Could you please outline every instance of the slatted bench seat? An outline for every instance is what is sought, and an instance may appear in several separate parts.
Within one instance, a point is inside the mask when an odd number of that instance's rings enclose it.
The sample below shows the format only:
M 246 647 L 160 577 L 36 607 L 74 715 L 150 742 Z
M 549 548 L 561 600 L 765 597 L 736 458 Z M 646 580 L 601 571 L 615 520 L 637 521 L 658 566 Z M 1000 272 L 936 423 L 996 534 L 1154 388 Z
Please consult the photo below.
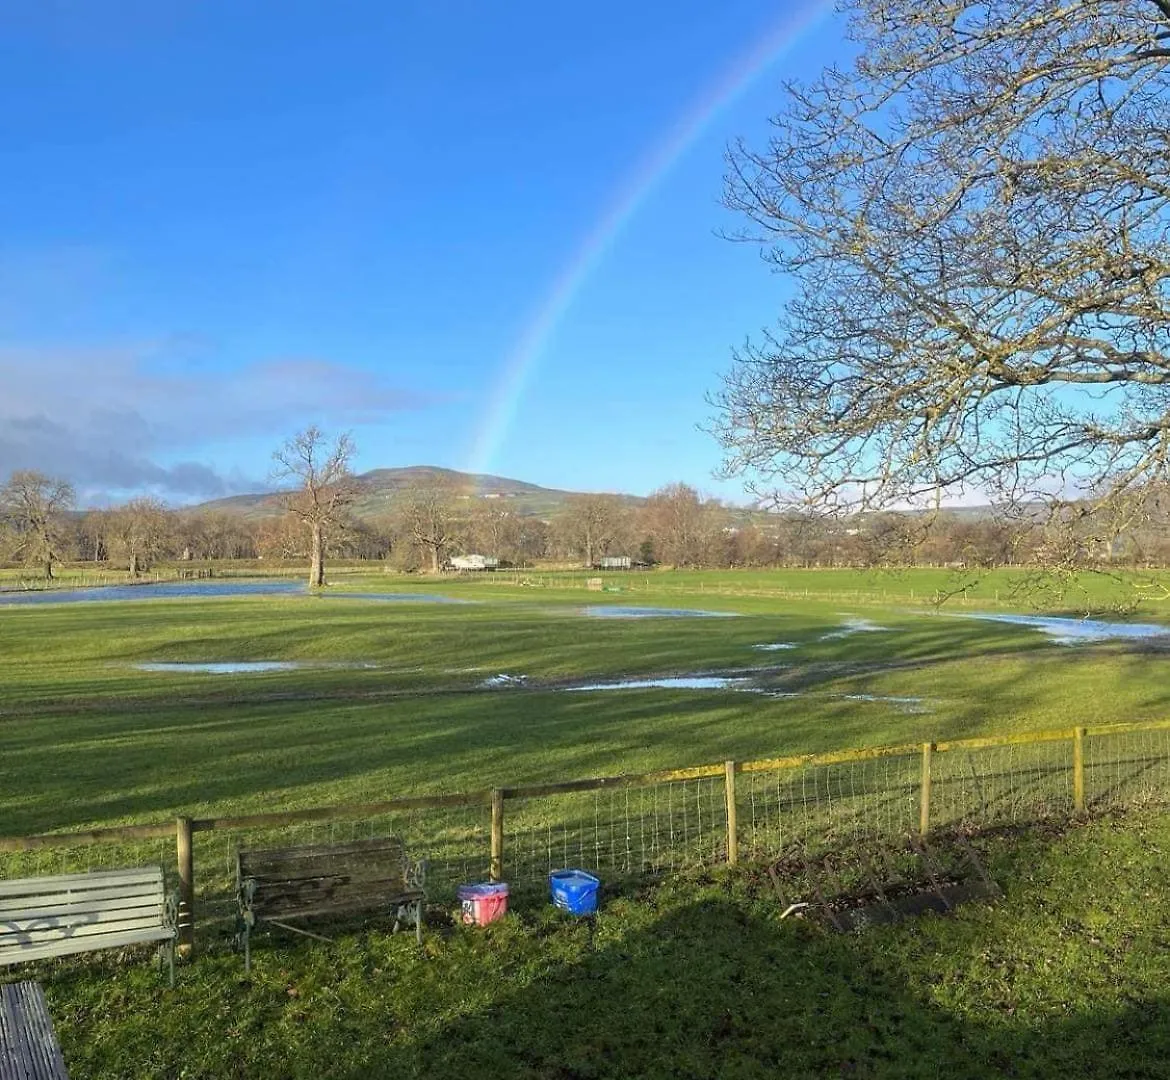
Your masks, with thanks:
M 68 1075 L 41 986 L 34 982 L 22 982 L 0 986 L 0 1080 L 68 1080 Z
M 342 916 L 365 911 L 384 911 L 395 916 L 395 930 L 403 919 L 415 926 L 417 940 L 421 941 L 426 863 L 409 860 L 402 839 L 391 837 L 346 843 L 263 850 L 242 850 L 237 853 L 237 893 L 246 969 L 250 971 L 250 932 L 261 921 L 326 942 L 330 939 L 289 924 L 288 920 L 325 916 Z
M 177 932 L 177 899 L 166 892 L 162 866 L 155 866 L 0 881 L 0 966 L 84 952 L 156 942 L 165 947 L 170 961 L 170 983 L 174 986 L 174 951 Z

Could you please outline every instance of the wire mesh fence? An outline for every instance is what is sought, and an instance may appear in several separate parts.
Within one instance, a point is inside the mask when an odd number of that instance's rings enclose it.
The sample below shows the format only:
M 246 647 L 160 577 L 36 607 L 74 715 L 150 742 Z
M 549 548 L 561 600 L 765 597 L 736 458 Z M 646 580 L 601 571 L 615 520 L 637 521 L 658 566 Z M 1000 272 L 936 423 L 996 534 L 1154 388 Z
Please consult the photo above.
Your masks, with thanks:
M 1039 820 L 1068 814 L 1074 809 L 1073 788 L 1073 748 L 1070 740 L 1066 740 L 949 750 L 932 756 L 931 827 L 985 827 Z
M 1093 733 L 1085 742 L 1084 779 L 1087 806 L 1101 809 L 1112 806 L 1140 806 L 1170 800 L 1170 727 L 1118 729 Z
M 509 881 L 524 885 L 541 884 L 552 870 L 573 866 L 606 876 L 608 880 L 671 871 L 723 861 L 726 857 L 727 827 L 726 801 L 721 777 L 700 777 L 540 797 L 510 799 L 507 804 L 505 856 Z
M 803 847 L 837 846 L 877 838 L 903 835 L 915 829 L 919 807 L 920 762 L 917 756 L 909 752 L 865 759 L 759 770 L 749 765 L 738 782 L 736 794 L 741 826 L 740 847 L 748 858 L 766 859 L 794 844 Z
M 185 874 L 175 823 L 105 830 L 99 835 L 0 839 L 0 878 L 43 876 L 160 863 L 176 888 L 189 878 L 197 923 L 201 930 L 229 926 L 235 915 L 236 861 L 238 851 L 334 844 L 390 836 L 400 837 L 412 858 L 428 862 L 427 893 L 433 904 L 452 905 L 459 884 L 486 879 L 493 871 L 521 891 L 543 887 L 551 870 L 577 866 L 612 882 L 726 862 L 734 846 L 745 860 L 775 860 L 791 850 L 845 850 L 930 829 L 974 829 L 1069 815 L 1075 811 L 1170 802 L 1170 722 L 1119 728 L 1103 728 L 831 754 L 595 780 L 457 796 L 420 797 L 366 807 L 345 807 L 193 822 L 191 862 Z
M 147 865 L 163 865 L 169 888 L 177 888 L 176 849 L 174 827 L 163 827 L 163 835 L 142 839 L 121 839 L 95 843 L 64 843 L 39 846 L 26 850 L 0 851 L 0 879 L 64 875 Z
M 404 809 L 355 818 L 262 826 L 235 826 L 197 830 L 194 835 L 195 903 L 200 921 L 221 921 L 234 918 L 236 911 L 236 864 L 238 851 L 338 844 L 391 836 L 401 838 L 412 860 L 427 862 L 426 890 L 433 899 L 444 902 L 453 899 L 459 883 L 488 877 L 490 810 L 486 804 L 468 805 Z

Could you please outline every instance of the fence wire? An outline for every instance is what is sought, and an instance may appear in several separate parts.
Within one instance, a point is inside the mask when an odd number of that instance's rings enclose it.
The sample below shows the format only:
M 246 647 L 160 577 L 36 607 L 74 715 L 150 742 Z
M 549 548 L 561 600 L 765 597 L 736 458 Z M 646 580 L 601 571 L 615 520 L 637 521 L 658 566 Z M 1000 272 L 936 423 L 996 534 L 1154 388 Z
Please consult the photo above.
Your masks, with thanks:
M 603 789 L 591 792 L 509 800 L 506 807 L 505 877 L 519 884 L 541 884 L 552 870 L 568 867 L 582 868 L 612 879 L 671 871 L 721 862 L 726 858 L 726 804 L 722 778 L 698 778 L 644 786 Z
M 176 842 L 173 833 L 156 838 L 129 840 L 62 846 L 42 847 L 26 851 L 0 852 L 0 879 L 63 875 L 162 864 L 168 888 L 177 887 Z
M 1085 755 L 1084 768 L 1086 804 L 1092 808 L 1140 806 L 1170 801 L 1170 729 L 1139 730 L 1109 732 L 1084 739 Z
M 931 827 L 975 827 L 1027 822 L 1068 815 L 1073 809 L 1073 746 L 1070 740 L 1010 745 L 967 750 L 957 749 L 934 755 L 932 762 L 932 788 L 930 816 Z
M 906 754 L 826 765 L 744 772 L 737 780 L 737 806 L 740 825 L 740 850 L 749 858 L 768 859 L 794 843 L 803 847 L 831 847 L 858 841 L 904 835 L 916 826 L 921 762 L 917 755 Z
M 322 822 L 310 822 L 266 828 L 226 828 L 194 833 L 194 853 L 197 917 L 202 921 L 234 918 L 236 910 L 236 860 L 238 851 L 333 844 L 392 836 L 401 838 L 411 859 L 427 861 L 426 889 L 430 898 L 443 904 L 453 900 L 458 885 L 469 880 L 485 880 L 489 873 L 490 807 L 481 805 L 406 810 L 357 819 Z
M 503 803 L 503 877 L 521 890 L 543 886 L 551 870 L 574 866 L 595 873 L 607 882 L 718 864 L 727 859 L 728 827 L 725 778 L 722 774 L 548 795 L 510 795 Z M 918 831 L 922 802 L 922 753 L 907 751 L 830 763 L 773 767 L 749 764 L 736 773 L 737 839 L 742 860 L 771 860 L 796 847 L 827 851 L 903 837 Z M 406 809 L 360 818 L 265 827 L 229 827 L 195 831 L 193 841 L 196 920 L 201 929 L 229 925 L 235 914 L 235 867 L 238 850 L 329 844 L 387 836 L 400 836 L 412 858 L 428 860 L 427 894 L 436 905 L 453 904 L 458 885 L 487 879 L 490 870 L 492 822 L 491 805 L 486 801 L 467 805 Z M 957 746 L 931 753 L 929 827 L 972 829 L 1069 815 L 1074 809 L 1074 738 L 974 747 Z M 1170 803 L 1170 728 L 1129 728 L 1086 735 L 1083 740 L 1084 802 L 1088 810 Z M 0 878 L 32 877 L 161 863 L 171 887 L 178 887 L 175 834 L 165 836 L 0 852 Z

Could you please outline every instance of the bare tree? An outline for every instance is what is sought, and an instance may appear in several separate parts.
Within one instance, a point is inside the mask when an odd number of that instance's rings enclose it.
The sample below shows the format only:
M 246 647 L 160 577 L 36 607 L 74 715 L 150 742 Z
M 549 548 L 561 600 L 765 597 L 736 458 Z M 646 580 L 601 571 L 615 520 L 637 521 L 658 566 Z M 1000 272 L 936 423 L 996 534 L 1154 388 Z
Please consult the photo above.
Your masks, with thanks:
M 165 554 L 175 531 L 175 522 L 172 514 L 159 499 L 151 497 L 138 497 L 105 513 L 107 536 L 114 556 L 125 559 L 130 576 L 137 577 Z
M 318 427 L 312 425 L 288 439 L 273 455 L 275 479 L 295 482 L 295 489 L 285 494 L 285 509 L 303 524 L 309 534 L 311 563 L 309 583 L 312 588 L 325 586 L 325 558 L 327 532 L 342 528 L 347 507 L 353 502 L 357 489 L 350 467 L 356 448 L 350 435 L 345 432 L 331 441 Z
M 626 506 L 618 496 L 607 494 L 577 494 L 566 498 L 563 510 L 556 520 L 555 525 L 562 542 L 569 551 L 581 555 L 586 566 L 592 566 L 618 542 L 629 539 L 630 515 Z
M 428 558 L 432 574 L 439 573 L 448 550 L 460 534 L 462 523 L 456 507 L 456 489 L 452 484 L 440 478 L 430 482 L 410 484 L 401 491 L 396 502 L 396 510 L 403 528 L 411 543 Z
M 713 558 L 712 544 L 725 523 L 725 515 L 719 502 L 702 499 L 695 489 L 683 483 L 674 483 L 659 489 L 651 494 L 642 512 L 643 529 L 653 538 L 653 550 L 658 559 L 676 566 L 701 566 Z
M 1108 547 L 1107 538 L 1142 517 L 1142 495 L 1170 470 L 1170 0 L 1086 0 L 1069 4 L 992 0 L 932 4 L 911 0 L 846 0 L 859 59 L 850 71 L 828 70 L 811 85 L 791 84 L 769 146 L 731 150 L 726 199 L 749 223 L 739 237 L 764 244 L 766 257 L 795 286 L 777 327 L 740 351 L 715 403 L 729 472 L 748 474 L 757 490 L 828 511 L 909 505 L 961 490 L 981 492 L 1004 508 L 1046 503 L 1059 521 L 1072 513 L 1099 522 L 1097 542 L 1065 545 L 1069 558 Z M 1075 535 L 1094 531 L 1083 519 Z
M 74 489 L 68 482 L 29 470 L 15 471 L 0 490 L 0 515 L 7 519 L 12 533 L 12 546 L 17 559 L 43 567 L 45 579 L 53 579 L 53 564 L 59 561 L 65 540 L 64 515 L 73 506 L 75 499 Z

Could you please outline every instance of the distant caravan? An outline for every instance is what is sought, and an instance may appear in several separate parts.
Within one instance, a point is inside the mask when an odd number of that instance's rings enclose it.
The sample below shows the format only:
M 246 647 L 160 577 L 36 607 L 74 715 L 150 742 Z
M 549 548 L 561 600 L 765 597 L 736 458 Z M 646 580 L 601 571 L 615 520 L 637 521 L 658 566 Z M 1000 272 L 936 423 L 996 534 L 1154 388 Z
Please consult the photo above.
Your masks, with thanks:
M 454 571 L 495 571 L 499 566 L 499 559 L 494 557 L 486 556 L 479 554 L 470 554 L 451 557 L 448 562 L 448 568 Z

